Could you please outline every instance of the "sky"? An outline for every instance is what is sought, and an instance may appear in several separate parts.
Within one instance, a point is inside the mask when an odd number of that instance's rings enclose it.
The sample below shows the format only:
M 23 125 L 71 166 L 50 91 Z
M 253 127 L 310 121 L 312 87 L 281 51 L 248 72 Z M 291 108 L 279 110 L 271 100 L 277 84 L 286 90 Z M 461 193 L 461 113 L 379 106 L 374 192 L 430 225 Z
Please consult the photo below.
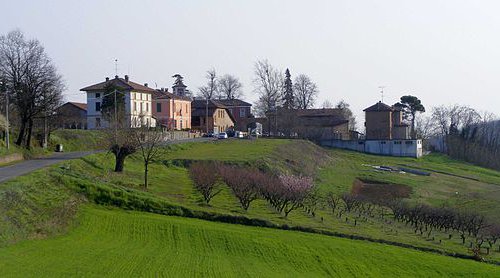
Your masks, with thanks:
M 228 73 L 237 76 L 243 84 L 244 99 L 250 102 L 257 100 L 252 81 L 255 61 L 266 59 L 274 66 L 281 69 L 289 68 L 293 77 L 302 73 L 308 75 L 317 85 L 320 92 L 315 106 L 320 106 L 325 99 L 335 103 L 342 99 L 348 102 L 359 120 L 363 118 L 363 109 L 381 100 L 380 86 L 384 86 L 384 103 L 393 104 L 403 95 L 410 94 L 418 96 L 429 112 L 435 105 L 462 104 L 500 115 L 500 1 L 425 0 L 415 1 L 404 0 L 286 1 L 263 0 L 165 1 L 134 1 L 130 0 L 110 1 L 47 1 L 0 0 L 3 12 L 0 21 L 0 35 L 19 28 L 28 38 L 36 38 L 42 43 L 66 82 L 65 100 L 85 102 L 85 95 L 79 89 L 115 76 L 115 59 L 118 59 L 118 76 L 128 74 L 131 80 L 140 83 L 148 83 L 150 87 L 171 87 L 173 80 L 172 75 L 178 73 L 184 76 L 185 85 L 195 93 L 205 82 L 205 72 L 213 67 L 220 75 Z

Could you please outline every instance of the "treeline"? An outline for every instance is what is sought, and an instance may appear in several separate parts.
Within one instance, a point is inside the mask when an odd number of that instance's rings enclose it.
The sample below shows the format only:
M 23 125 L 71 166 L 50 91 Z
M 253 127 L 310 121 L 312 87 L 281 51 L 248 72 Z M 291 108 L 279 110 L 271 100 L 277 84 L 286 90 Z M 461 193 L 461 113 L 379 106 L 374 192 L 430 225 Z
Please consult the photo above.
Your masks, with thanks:
M 37 139 L 42 147 L 47 145 L 49 130 L 55 126 L 55 110 L 61 104 L 62 96 L 65 86 L 61 76 L 38 40 L 34 39 L 26 39 L 20 31 L 16 30 L 0 37 L 0 104 L 4 113 L 9 109 L 9 126 L 16 134 L 14 142 L 18 145 L 29 149 L 33 144 L 33 136 Z
M 419 136 L 424 139 L 430 140 L 430 149 L 446 153 L 453 158 L 464 160 L 485 167 L 500 170 L 500 120 L 494 114 L 488 113 L 482 113 L 468 106 L 456 105 L 450 106 L 440 106 L 433 108 L 431 117 L 419 119 L 417 131 Z

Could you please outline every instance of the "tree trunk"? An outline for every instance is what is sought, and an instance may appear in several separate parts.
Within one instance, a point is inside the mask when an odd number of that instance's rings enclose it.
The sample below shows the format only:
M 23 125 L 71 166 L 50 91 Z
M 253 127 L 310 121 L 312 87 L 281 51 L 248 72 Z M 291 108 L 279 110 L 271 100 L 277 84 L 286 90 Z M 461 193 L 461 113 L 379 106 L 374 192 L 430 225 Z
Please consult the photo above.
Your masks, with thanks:
M 21 120 L 21 125 L 19 131 L 18 137 L 15 143 L 16 145 L 21 146 L 23 142 L 26 127 L 26 123 L 23 118 L 22 122 Z
M 416 139 L 415 128 L 415 119 L 416 113 L 412 113 L 411 129 L 411 139 Z
M 119 151 L 115 154 L 115 172 L 123 172 L 124 164 L 124 163 L 126 156 L 123 152 Z
M 145 162 L 144 165 L 144 185 L 146 189 L 148 186 L 148 162 Z
M 30 149 L 31 145 L 32 134 L 33 126 L 33 119 L 30 119 L 28 123 L 29 123 L 28 128 L 28 130 L 26 134 L 26 149 Z

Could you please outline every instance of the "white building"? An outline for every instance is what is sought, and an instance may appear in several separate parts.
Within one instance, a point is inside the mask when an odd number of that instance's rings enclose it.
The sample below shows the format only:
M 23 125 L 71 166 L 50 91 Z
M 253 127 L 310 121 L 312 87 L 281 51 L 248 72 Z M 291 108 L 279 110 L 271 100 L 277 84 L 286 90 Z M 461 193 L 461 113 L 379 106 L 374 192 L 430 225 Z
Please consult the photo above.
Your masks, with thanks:
M 418 158 L 423 155 L 422 140 L 418 139 L 386 140 L 347 140 L 327 139 L 320 142 L 322 146 L 346 149 L 367 153 L 381 155 L 404 157 L 413 157 Z
M 104 82 L 98 83 L 81 89 L 80 91 L 83 91 L 87 93 L 87 123 L 88 129 L 94 129 L 105 128 L 109 126 L 109 124 L 103 117 L 101 110 L 101 106 L 108 86 L 111 86 L 117 90 L 117 97 L 124 97 L 125 106 L 124 109 L 127 124 L 133 127 L 140 125 L 156 126 L 156 122 L 152 115 L 152 94 L 156 91 L 153 89 L 148 87 L 147 83 L 143 85 L 130 81 L 128 75 L 126 75 L 122 79 L 117 76 L 113 79 L 106 78 Z M 112 95 L 113 93 L 108 91 L 107 93 Z

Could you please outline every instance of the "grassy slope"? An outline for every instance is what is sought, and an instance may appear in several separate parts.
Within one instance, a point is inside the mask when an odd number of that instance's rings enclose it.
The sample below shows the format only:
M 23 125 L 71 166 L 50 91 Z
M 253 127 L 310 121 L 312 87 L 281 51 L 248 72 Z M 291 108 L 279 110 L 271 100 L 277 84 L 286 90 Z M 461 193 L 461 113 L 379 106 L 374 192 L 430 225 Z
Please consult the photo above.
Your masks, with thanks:
M 263 200 L 257 200 L 251 204 L 249 211 L 243 211 L 235 198 L 227 187 L 223 187 L 222 192 L 213 199 L 209 206 L 204 204 L 199 193 L 195 191 L 185 168 L 172 166 L 167 167 L 161 164 L 153 164 L 150 170 L 150 185 L 146 192 L 162 197 L 173 203 L 181 204 L 192 209 L 227 214 L 245 215 L 249 217 L 269 220 L 275 223 L 309 227 L 404 243 L 465 254 L 469 251 L 462 245 L 456 234 L 452 240 L 448 240 L 448 234 L 433 233 L 434 240 L 429 240 L 424 237 L 414 234 L 413 230 L 398 223 L 387 225 L 376 219 L 370 219 L 366 222 L 360 222 L 354 227 L 353 220 L 357 215 L 347 215 L 351 220 L 346 223 L 345 218 L 337 219 L 326 209 L 320 209 L 314 218 L 300 210 L 292 212 L 286 220 Z M 376 172 L 360 164 L 366 163 L 392 165 L 399 163 L 426 163 L 432 166 L 439 164 L 427 160 L 403 159 L 373 156 L 338 150 L 330 150 L 334 161 L 321 169 L 318 181 L 323 191 L 345 192 L 349 189 L 355 177 L 366 177 L 410 185 L 415 189 L 414 198 L 420 201 L 432 202 L 444 188 L 455 189 L 460 181 L 464 187 L 470 187 L 470 181 L 442 175 L 427 177 L 380 172 Z M 235 140 L 222 142 L 192 143 L 171 146 L 164 159 L 213 159 L 234 162 L 252 163 L 259 161 L 280 169 L 286 167 L 299 168 L 300 163 L 293 161 L 283 162 L 288 159 L 286 154 L 292 153 L 296 160 L 303 161 L 311 159 L 307 154 L 312 145 L 294 146 L 295 142 L 274 140 L 242 141 Z M 112 172 L 112 155 L 100 154 L 87 157 L 81 160 L 71 162 L 67 173 L 92 183 L 98 182 L 113 186 L 132 188 L 142 191 L 142 163 L 139 157 L 127 159 L 125 172 L 120 174 Z M 416 197 L 421 188 L 428 188 L 433 191 L 427 196 Z M 488 204 L 484 211 L 498 209 L 498 203 L 489 204 L 482 198 L 482 204 Z M 500 253 L 494 251 L 489 259 L 500 260 Z M 305 151 L 297 153 L 296 147 Z M 481 182 L 480 187 L 490 186 Z M 484 178 L 491 178 L 489 174 Z
M 72 220 L 77 209 L 78 205 L 82 201 L 71 190 L 53 180 L 46 169 L 42 169 L 25 176 L 20 177 L 2 184 L 0 184 L 0 247 L 18 242 L 19 241 L 31 238 L 42 238 L 66 231 L 67 224 Z
M 7 191 L 20 190 L 22 196 L 31 196 L 27 205 L 20 205 L 18 210 L 13 208 L 3 211 L 0 204 L 0 218 L 17 220 L 6 222 L 12 232 L 8 233 L 0 229 L 0 245 L 14 241 L 32 237 L 42 237 L 63 231 L 64 223 L 52 223 L 58 218 L 68 205 L 71 209 L 76 200 L 64 185 L 50 174 L 55 171 L 77 176 L 78 180 L 90 183 L 121 187 L 129 187 L 141 190 L 142 176 L 142 164 L 140 158 L 129 158 L 126 162 L 126 171 L 120 175 L 112 172 L 112 155 L 100 154 L 65 163 L 67 170 L 62 170 L 55 166 L 50 171 L 43 170 L 0 186 L 0 203 L 4 202 Z M 278 214 L 263 201 L 259 200 L 253 203 L 249 211 L 245 212 L 240 209 L 237 201 L 227 189 L 214 198 L 210 206 L 203 205 L 199 194 L 194 191 L 186 169 L 173 166 L 167 167 L 161 164 L 156 164 L 151 166 L 150 175 L 151 186 L 147 191 L 174 203 L 178 203 L 193 209 L 224 213 L 240 214 L 255 218 L 267 219 L 279 224 L 299 225 L 395 241 L 454 252 L 467 253 L 467 249 L 458 244 L 458 240 L 445 241 L 446 235 L 436 236 L 436 240 L 430 241 L 415 235 L 405 227 L 381 225 L 380 221 L 370 221 L 356 226 L 335 218 L 326 210 L 319 211 L 317 217 L 311 217 L 301 211 L 292 212 L 287 220 Z M 288 165 L 282 161 L 288 159 L 285 153 L 293 153 L 301 160 L 312 159 L 291 148 L 290 141 L 269 140 L 247 141 L 231 141 L 190 144 L 171 146 L 164 159 L 213 159 L 248 163 L 253 161 L 262 160 L 274 167 L 282 168 Z M 391 163 L 430 163 L 431 167 L 441 165 L 428 160 L 401 159 L 371 156 L 351 152 L 332 150 L 331 154 L 335 159 L 332 165 L 323 167 L 320 172 L 320 182 L 323 190 L 336 190 L 340 193 L 350 186 L 354 177 L 366 175 L 376 179 L 402 181 L 416 188 L 427 185 L 430 181 L 425 179 L 433 177 L 401 176 L 395 174 L 374 172 L 370 169 L 359 165 L 365 161 Z M 486 169 L 486 174 L 477 173 L 485 179 L 495 179 Z M 300 163 L 292 162 L 292 168 L 300 168 Z M 493 259 L 498 260 L 500 253 L 494 252 Z M 18 226 L 17 219 L 26 219 Z M 309 151 L 310 146 L 306 146 L 304 154 Z M 457 162 L 461 168 L 468 165 Z M 434 159 L 446 159 L 441 157 L 430 157 Z M 443 243 L 436 243 L 442 237 Z M 439 189 L 440 185 L 432 188 Z M 37 217 L 40 212 L 42 217 Z
M 411 276 L 434 277 L 483 277 L 500 275 L 500 268 L 467 260 L 457 259 L 379 244 L 302 233 L 215 223 L 205 221 L 89 207 L 81 209 L 79 226 L 66 235 L 42 241 L 29 241 L 0 250 L 0 271 L 3 277 L 18 276 L 49 277 L 72 276 L 133 276 L 242 277 L 253 276 L 279 277 L 322 276 L 395 277 Z
M 413 192 L 411 199 L 415 201 L 437 205 L 445 205 L 478 211 L 500 222 L 500 182 L 500 172 L 479 167 L 466 163 L 450 159 L 442 155 L 430 155 L 419 159 L 386 157 L 358 153 L 349 151 L 337 150 L 329 150 L 336 162 L 321 170 L 319 179 L 321 187 L 325 190 L 340 192 L 349 191 L 353 181 L 356 177 L 360 177 L 412 186 Z M 375 171 L 370 167 L 364 166 L 362 164 L 392 166 L 409 165 L 421 168 L 431 169 L 478 179 L 478 181 L 437 173 L 433 173 L 429 176 L 419 176 L 411 174 L 404 174 Z
M 104 132 L 97 130 L 58 129 L 52 132 L 50 136 L 49 145 L 49 149 L 54 150 L 57 144 L 62 144 L 65 152 L 74 151 L 81 151 L 90 150 L 103 149 Z

